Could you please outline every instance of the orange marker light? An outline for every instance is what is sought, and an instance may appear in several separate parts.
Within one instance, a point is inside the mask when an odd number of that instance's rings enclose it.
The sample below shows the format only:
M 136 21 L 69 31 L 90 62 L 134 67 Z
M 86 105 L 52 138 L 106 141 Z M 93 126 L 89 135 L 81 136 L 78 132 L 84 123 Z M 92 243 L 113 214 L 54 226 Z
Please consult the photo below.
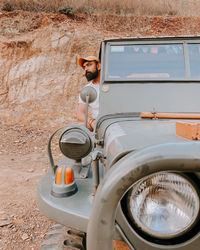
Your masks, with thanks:
M 73 171 L 70 167 L 66 167 L 65 170 L 65 184 L 69 184 L 73 183 L 74 179 L 73 175 Z
M 62 177 L 63 167 L 58 167 L 57 171 L 56 172 L 56 184 L 61 185 L 62 183 Z

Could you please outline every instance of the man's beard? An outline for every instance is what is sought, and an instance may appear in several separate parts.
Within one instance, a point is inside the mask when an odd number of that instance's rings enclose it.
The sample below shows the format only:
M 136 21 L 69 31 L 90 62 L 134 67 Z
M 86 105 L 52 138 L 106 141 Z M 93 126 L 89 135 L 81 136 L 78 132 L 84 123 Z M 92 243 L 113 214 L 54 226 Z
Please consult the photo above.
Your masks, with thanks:
M 86 72 L 86 74 L 85 75 L 87 80 L 90 81 L 96 78 L 97 78 L 99 73 L 97 69 L 96 70 L 95 72 Z

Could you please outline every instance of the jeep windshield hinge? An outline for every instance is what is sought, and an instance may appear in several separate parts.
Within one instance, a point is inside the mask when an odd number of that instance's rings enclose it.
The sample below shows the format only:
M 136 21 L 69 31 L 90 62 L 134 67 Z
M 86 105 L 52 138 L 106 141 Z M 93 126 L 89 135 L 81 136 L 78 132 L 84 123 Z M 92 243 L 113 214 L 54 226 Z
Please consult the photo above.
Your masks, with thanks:
M 91 156 L 92 156 L 92 167 L 93 179 L 94 189 L 94 193 L 96 193 L 99 183 L 99 161 L 101 161 L 101 162 L 104 166 L 106 165 L 104 159 L 104 155 L 102 151 L 98 149 L 97 149 L 95 150 L 94 150 Z

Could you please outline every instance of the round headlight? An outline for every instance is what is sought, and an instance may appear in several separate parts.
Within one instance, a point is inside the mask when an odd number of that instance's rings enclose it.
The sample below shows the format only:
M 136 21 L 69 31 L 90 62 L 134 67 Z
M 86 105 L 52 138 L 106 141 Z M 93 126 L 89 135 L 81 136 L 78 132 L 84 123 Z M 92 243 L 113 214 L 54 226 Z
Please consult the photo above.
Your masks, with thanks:
M 144 178 L 132 187 L 128 194 L 128 198 L 127 203 L 129 216 L 137 228 L 149 235 L 161 239 L 165 239 L 177 237 L 191 229 L 192 226 L 197 219 L 199 212 L 200 201 L 199 200 L 199 196 L 193 184 L 183 176 L 172 173 L 163 172 L 156 174 Z

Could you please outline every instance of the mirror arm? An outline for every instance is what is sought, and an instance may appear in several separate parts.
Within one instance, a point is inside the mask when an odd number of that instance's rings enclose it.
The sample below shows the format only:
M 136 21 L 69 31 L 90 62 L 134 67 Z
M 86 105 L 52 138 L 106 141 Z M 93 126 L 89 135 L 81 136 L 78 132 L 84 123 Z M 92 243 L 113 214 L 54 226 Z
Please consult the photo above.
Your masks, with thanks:
M 86 106 L 85 119 L 85 126 L 87 129 L 88 115 L 88 111 L 89 99 L 89 95 L 87 95 L 86 98 Z

